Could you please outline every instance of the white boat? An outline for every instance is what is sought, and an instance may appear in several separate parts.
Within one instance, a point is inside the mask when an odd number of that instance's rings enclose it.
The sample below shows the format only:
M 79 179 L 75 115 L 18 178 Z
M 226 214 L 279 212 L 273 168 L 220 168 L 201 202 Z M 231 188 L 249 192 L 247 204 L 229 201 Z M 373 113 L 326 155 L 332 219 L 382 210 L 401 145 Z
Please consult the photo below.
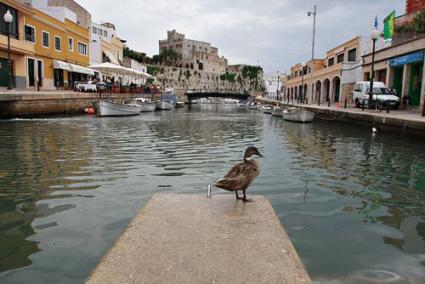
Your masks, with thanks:
M 309 111 L 303 110 L 298 109 L 300 108 L 295 108 L 291 107 L 293 108 L 286 109 L 283 111 L 282 116 L 284 120 L 296 122 L 303 122 L 301 123 L 307 122 L 311 122 L 314 118 L 314 113 Z
M 161 95 L 160 99 L 157 103 L 156 105 L 156 109 L 163 110 L 170 110 L 175 108 L 176 103 L 177 99 L 175 94 L 174 93 L 173 89 L 169 88 L 167 88 L 165 92 Z
M 272 116 L 277 116 L 282 117 L 283 109 L 279 107 L 274 107 L 272 111 Z
M 176 108 L 180 108 L 185 106 L 185 103 L 182 101 L 177 101 L 175 105 Z
M 268 114 L 272 114 L 272 112 L 273 108 L 270 106 L 263 106 L 262 109 L 263 113 Z
M 148 99 L 142 98 L 135 98 L 135 103 L 140 105 L 141 107 L 141 112 L 151 112 L 155 110 L 156 108 L 156 103 L 154 102 L 149 101 Z
M 124 116 L 139 115 L 141 110 L 141 106 L 137 104 L 134 103 L 130 104 L 118 104 L 102 100 L 100 100 L 97 104 L 97 115 L 100 116 Z

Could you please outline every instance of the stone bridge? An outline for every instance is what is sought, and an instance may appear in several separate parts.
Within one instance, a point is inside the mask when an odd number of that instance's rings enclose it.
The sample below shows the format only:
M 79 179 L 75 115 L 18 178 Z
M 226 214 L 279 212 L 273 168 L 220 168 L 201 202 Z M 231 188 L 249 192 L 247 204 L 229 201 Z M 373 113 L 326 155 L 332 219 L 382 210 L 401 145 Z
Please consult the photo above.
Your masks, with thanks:
M 194 100 L 200 99 L 203 98 L 228 98 L 242 100 L 247 100 L 250 98 L 250 94 L 246 92 L 240 92 L 221 90 L 207 90 L 209 91 L 202 90 L 196 91 L 198 90 L 193 90 L 191 91 L 187 91 L 185 94 L 187 97 L 189 103 Z

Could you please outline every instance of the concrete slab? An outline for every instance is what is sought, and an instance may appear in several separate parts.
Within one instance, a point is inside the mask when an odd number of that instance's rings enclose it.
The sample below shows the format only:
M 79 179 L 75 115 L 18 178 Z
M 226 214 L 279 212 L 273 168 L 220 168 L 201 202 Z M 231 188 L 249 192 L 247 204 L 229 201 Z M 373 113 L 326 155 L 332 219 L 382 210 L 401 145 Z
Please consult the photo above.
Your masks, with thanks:
M 233 195 L 215 195 L 209 200 L 204 195 L 158 194 L 153 197 L 122 234 L 111 249 L 92 272 L 86 283 L 247 283 L 312 283 L 292 244 L 283 229 L 270 203 L 263 196 L 252 196 L 256 202 L 248 203 L 236 201 Z

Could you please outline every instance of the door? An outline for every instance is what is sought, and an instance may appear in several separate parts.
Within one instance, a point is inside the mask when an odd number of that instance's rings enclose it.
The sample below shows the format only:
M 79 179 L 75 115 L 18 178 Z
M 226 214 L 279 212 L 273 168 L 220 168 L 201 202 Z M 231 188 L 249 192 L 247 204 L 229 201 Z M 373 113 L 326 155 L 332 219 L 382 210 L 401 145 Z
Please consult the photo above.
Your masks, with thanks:
M 7 59 L 0 58 L 0 86 L 3 87 L 7 87 L 8 85 L 8 63 Z
M 35 60 L 30 58 L 28 58 L 27 70 L 28 78 L 28 86 L 30 87 L 34 87 L 35 85 L 35 71 L 34 73 L 35 67 Z
M 38 82 L 38 86 L 41 87 L 43 86 L 43 61 L 39 60 L 37 60 L 37 72 Z
M 409 86 L 409 94 L 411 101 L 411 105 L 414 106 L 419 106 L 420 104 L 421 91 L 422 81 L 423 68 L 422 63 L 418 64 L 415 64 L 411 66 L 411 70 Z
M 393 71 L 393 88 L 396 90 L 397 94 L 398 97 L 401 98 L 402 94 L 401 95 L 402 90 L 403 72 L 403 68 L 394 68 Z

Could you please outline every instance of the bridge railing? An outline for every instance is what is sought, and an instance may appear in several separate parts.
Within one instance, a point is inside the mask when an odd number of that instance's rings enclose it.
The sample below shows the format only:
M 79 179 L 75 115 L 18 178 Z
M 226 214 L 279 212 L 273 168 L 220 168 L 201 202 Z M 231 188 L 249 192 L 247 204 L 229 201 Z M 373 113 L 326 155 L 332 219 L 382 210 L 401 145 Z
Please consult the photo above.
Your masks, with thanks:
M 221 88 L 219 89 L 190 89 L 186 90 L 185 94 L 196 93 L 204 93 L 209 94 L 207 93 L 216 94 L 244 94 L 249 95 L 249 93 L 247 90 L 243 89 L 233 89 Z

